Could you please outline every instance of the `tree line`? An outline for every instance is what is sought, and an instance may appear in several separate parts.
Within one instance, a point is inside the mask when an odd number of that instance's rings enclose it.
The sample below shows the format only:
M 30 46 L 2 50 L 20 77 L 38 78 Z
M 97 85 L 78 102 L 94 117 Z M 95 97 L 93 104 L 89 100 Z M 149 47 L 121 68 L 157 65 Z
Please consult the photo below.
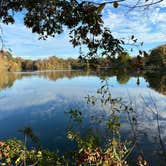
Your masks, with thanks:
M 129 55 L 129 53 L 124 51 L 120 53 L 115 56 L 110 57 L 110 56 L 95 57 L 91 57 L 89 58 L 85 56 L 81 56 L 81 55 L 77 58 L 76 59 L 72 58 L 65 59 L 56 57 L 57 56 L 52 56 L 48 58 L 35 60 L 28 59 L 24 59 L 20 57 L 18 57 L 14 58 L 10 52 L 1 50 L 0 53 L 0 71 L 25 71 L 46 70 L 75 70 L 79 69 L 84 70 L 99 70 L 105 68 L 119 69 L 132 71 L 134 70 L 149 69 L 153 70 L 154 69 L 165 69 L 166 63 L 166 56 L 165 52 L 166 46 L 162 44 L 162 46 L 156 48 L 152 50 L 149 54 L 143 51 L 143 52 L 140 51 L 139 55 L 135 57 Z

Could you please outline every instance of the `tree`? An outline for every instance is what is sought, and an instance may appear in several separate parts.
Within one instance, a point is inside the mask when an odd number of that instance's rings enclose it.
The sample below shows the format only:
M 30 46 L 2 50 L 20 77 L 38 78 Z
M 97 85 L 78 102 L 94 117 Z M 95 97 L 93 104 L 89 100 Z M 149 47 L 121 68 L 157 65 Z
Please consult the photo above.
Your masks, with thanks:
M 119 63 L 124 65 L 128 65 L 130 59 L 131 59 L 130 55 L 126 52 L 123 52 L 117 56 L 119 57 L 117 58 Z
M 118 8 L 119 5 L 129 8 L 131 10 L 135 8 L 146 7 L 162 2 L 164 0 L 147 0 L 142 4 L 141 0 L 136 0 L 135 4 L 131 5 L 127 5 L 126 2 L 129 0 L 120 0 L 98 3 L 89 1 L 69 0 L 22 0 L 1 0 L 0 5 L 0 17 L 1 21 L 5 24 L 14 23 L 15 21 L 14 15 L 19 12 L 24 14 L 24 22 L 25 26 L 31 29 L 33 33 L 37 33 L 41 36 L 38 38 L 46 40 L 50 36 L 54 37 L 57 34 L 61 34 L 66 26 L 70 31 L 70 41 L 75 48 L 75 46 L 86 45 L 89 51 L 87 55 L 91 57 L 99 54 L 101 55 L 112 56 L 118 53 L 123 51 L 122 44 L 124 44 L 124 41 L 116 39 L 113 37 L 110 30 L 104 27 L 101 12 L 107 4 L 112 4 L 114 8 Z
M 166 67 L 166 45 L 162 45 L 152 50 L 150 54 L 147 58 L 146 61 L 146 65 L 149 66 L 158 67 L 158 68 L 162 67 Z

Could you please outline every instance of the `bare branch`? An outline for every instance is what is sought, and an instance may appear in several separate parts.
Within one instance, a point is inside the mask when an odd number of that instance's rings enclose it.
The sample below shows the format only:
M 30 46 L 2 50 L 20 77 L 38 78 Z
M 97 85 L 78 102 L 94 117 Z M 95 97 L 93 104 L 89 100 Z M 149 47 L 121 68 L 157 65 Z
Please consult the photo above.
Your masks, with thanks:
M 118 5 L 121 6 L 126 7 L 131 9 L 140 8 L 147 7 L 158 4 L 164 1 L 165 0 L 158 0 L 154 2 L 153 1 L 149 3 L 141 4 L 140 5 L 141 1 L 142 0 L 137 0 L 135 4 L 133 6 L 125 4 L 120 3 L 119 2 L 125 2 L 128 0 L 118 0 L 116 1 L 111 1 L 99 3 L 90 1 L 86 1 L 86 2 L 98 5 L 105 4 L 114 4 L 112 3 L 117 2 L 120 4 Z
M 116 2 L 118 2 L 116 3 L 127 1 L 125 0 L 116 0 L 118 1 L 113 0 L 115 1 L 103 2 L 101 3 L 89 1 L 82 1 L 85 2 L 97 5 L 106 4 L 112 4 Z
M 3 50 L 5 46 L 3 38 L 3 30 L 0 24 L 0 38 L 1 50 Z

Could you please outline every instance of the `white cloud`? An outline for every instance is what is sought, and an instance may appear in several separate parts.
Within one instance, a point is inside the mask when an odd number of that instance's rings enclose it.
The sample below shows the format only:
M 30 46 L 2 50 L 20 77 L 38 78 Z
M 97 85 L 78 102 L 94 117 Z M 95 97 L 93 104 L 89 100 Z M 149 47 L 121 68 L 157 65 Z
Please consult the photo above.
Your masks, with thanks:
M 160 3 L 159 2 L 159 6 L 163 8 L 165 8 L 166 6 L 166 1 L 164 0 Z
M 51 55 L 56 55 L 60 57 L 72 57 L 70 56 L 78 57 L 78 49 L 74 49 L 70 43 L 69 44 L 68 30 L 67 32 L 60 35 L 58 35 L 54 38 L 49 37 L 46 41 L 40 40 L 38 40 L 39 36 L 38 35 L 31 32 L 32 31 L 28 29 L 21 23 L 17 23 L 13 25 L 11 25 L 3 26 L 3 33 L 5 41 L 5 44 L 6 48 L 10 48 L 15 56 L 29 57 L 34 59 L 44 57 L 53 56 Z
M 134 11 L 130 11 L 132 12 L 126 14 L 123 12 L 113 12 L 109 9 L 107 7 L 106 15 L 104 19 L 105 25 L 109 27 L 116 36 L 117 37 L 126 37 L 130 36 L 134 34 L 140 41 L 144 41 L 145 43 L 164 42 L 166 41 L 166 35 L 165 31 L 166 21 L 166 13 L 162 12 L 160 9 L 161 8 L 154 8 L 153 12 L 149 13 L 139 13 L 141 12 L 136 10 Z

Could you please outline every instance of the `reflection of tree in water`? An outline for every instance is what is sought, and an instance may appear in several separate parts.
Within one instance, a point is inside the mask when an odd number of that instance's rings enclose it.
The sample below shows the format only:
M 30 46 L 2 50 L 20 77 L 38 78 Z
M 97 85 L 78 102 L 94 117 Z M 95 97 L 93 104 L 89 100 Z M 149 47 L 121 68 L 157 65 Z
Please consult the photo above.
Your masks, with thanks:
M 18 75 L 11 73 L 1 73 L 0 76 L 0 89 L 4 89 L 9 88 L 13 86 L 15 80 L 23 78 L 22 77 L 22 75 L 20 74 L 16 74 Z
M 74 70 L 76 71 L 72 70 L 74 71 L 70 70 L 72 71 L 54 71 L 48 72 L 50 71 L 40 72 L 38 75 L 42 77 L 47 78 L 51 80 L 55 80 L 65 78 L 74 78 L 80 76 L 96 76 L 102 79 L 105 79 L 109 77 L 115 76 L 116 74 L 113 70 L 109 71 L 111 70 L 102 70 L 98 71 L 88 70 L 84 71 L 86 70 Z
M 9 73 L 1 73 L 0 76 L 0 89 L 4 89 L 12 87 L 15 81 L 15 80 L 20 79 L 22 79 L 24 77 L 29 77 L 36 76 L 56 81 L 56 80 L 66 78 L 70 78 L 68 79 L 80 76 L 93 75 L 97 75 L 93 72 L 79 71 L 40 71 L 38 72 L 31 72 Z
M 164 94 L 165 96 L 166 94 L 166 75 L 156 72 L 157 73 L 146 73 L 144 77 L 145 77 L 145 79 L 149 82 L 149 86 L 153 89 L 159 92 L 160 93 Z
M 61 70 L 53 71 L 49 70 L 51 71 L 42 71 L 32 72 L 8 73 L 1 73 L 0 76 L 0 89 L 3 89 L 8 88 L 13 86 L 15 80 L 20 79 L 22 79 L 24 77 L 30 77 L 35 76 L 48 79 L 50 80 L 54 80 L 55 81 L 59 79 L 67 78 L 69 79 L 74 78 L 80 76 L 97 76 L 101 78 L 112 77 L 110 76 L 116 75 L 112 72 L 104 71 L 97 71 L 99 72 L 89 70 L 85 71 L 81 70 Z
M 52 80 L 56 81 L 57 79 L 70 78 L 68 79 L 80 76 L 86 76 L 87 74 L 86 72 L 82 71 L 49 71 L 51 72 L 47 71 L 43 71 L 45 72 L 39 72 L 38 76 L 46 78 Z
M 121 84 L 125 84 L 129 81 L 130 77 L 130 75 L 125 73 L 126 72 L 118 72 L 117 75 L 117 81 Z
M 31 77 L 36 75 L 36 76 L 56 81 L 56 80 L 66 78 L 70 79 L 75 77 L 82 76 L 97 76 L 103 79 L 114 76 L 117 76 L 117 81 L 121 84 L 125 84 L 129 81 L 130 77 L 135 76 L 139 76 L 132 74 L 118 71 L 112 71 L 114 70 L 109 71 L 105 70 L 107 71 L 102 70 L 100 71 L 90 71 L 92 70 L 84 71 L 66 71 L 61 70 L 59 71 L 41 71 L 37 72 L 17 73 L 1 73 L 0 76 L 0 89 L 2 89 L 9 88 L 13 86 L 15 80 L 20 79 L 21 79 L 24 77 Z M 151 88 L 165 95 L 166 95 L 166 75 L 159 73 L 146 73 L 142 76 L 149 82 L 150 89 Z M 138 78 L 136 84 L 138 85 Z M 140 79 L 139 82 L 140 84 Z

